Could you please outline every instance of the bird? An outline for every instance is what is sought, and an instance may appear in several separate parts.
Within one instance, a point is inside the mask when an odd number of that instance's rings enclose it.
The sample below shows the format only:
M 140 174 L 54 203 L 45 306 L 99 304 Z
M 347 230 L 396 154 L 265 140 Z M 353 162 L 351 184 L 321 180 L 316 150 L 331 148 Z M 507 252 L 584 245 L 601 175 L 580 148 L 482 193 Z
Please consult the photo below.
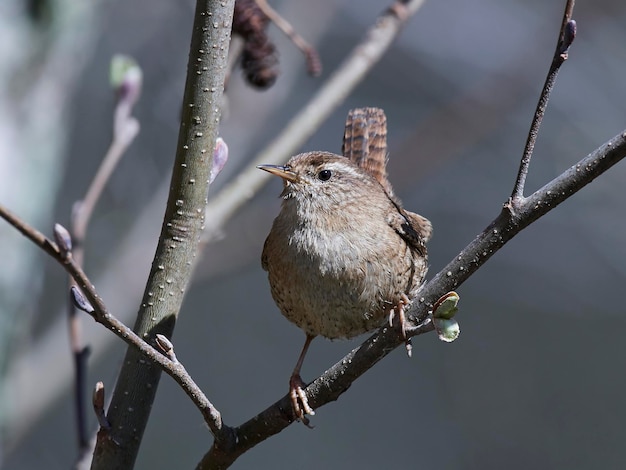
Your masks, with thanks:
M 387 178 L 386 121 L 384 111 L 378 108 L 358 108 L 348 113 L 341 155 L 319 150 L 292 156 L 285 165 L 264 164 L 257 167 L 283 179 L 282 204 L 264 244 L 261 260 L 263 269 L 267 271 L 272 297 L 284 316 L 305 332 L 306 340 L 289 381 L 289 394 L 295 418 L 309 425 L 308 415 L 315 415 L 308 401 L 300 371 L 312 340 L 318 336 L 334 339 L 351 338 L 376 329 L 398 317 L 404 339 L 404 310 L 416 295 L 425 278 L 428 266 L 426 243 L 431 238 L 432 228 L 430 221 L 422 216 L 404 209 Z

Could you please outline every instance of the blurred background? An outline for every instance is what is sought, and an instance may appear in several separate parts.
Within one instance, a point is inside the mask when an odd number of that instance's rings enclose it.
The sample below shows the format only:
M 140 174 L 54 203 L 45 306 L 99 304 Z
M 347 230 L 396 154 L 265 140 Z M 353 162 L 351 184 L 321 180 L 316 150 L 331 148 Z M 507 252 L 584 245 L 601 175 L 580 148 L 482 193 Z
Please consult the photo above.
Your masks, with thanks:
M 234 468 L 479 468 L 621 468 L 625 467 L 626 312 L 616 296 L 626 282 L 626 166 L 621 163 L 512 240 L 459 289 L 461 337 L 446 345 L 430 334 L 415 339 L 412 360 L 399 348 L 361 378 L 340 399 L 316 412 L 313 431 L 296 424 L 239 458 Z M 176 141 L 194 4 L 190 1 L 152 0 L 83 2 L 75 0 L 4 0 L 0 6 L 0 202 L 49 235 L 54 222 L 68 224 L 72 204 L 82 197 L 110 141 L 114 98 L 108 83 L 108 65 L 114 53 L 132 54 L 144 70 L 144 90 L 135 112 L 142 130 L 116 171 L 96 209 L 86 243 L 86 269 L 113 313 L 133 324 L 161 224 Z M 388 120 L 390 179 L 406 208 L 428 217 L 436 228 L 429 249 L 432 277 L 495 217 L 511 191 L 532 114 L 554 51 L 564 0 L 451 0 L 425 2 L 384 58 L 301 149 L 340 152 L 345 116 L 352 107 L 384 107 Z M 177 355 L 231 426 L 242 423 L 286 393 L 290 374 L 305 337 L 279 314 L 259 262 L 262 245 L 279 207 L 280 183 L 276 178 L 222 228 L 220 238 L 205 249 L 173 336 Z M 5 223 L 0 221 L 0 347 L 2 443 L 0 461 L 6 469 L 69 468 L 76 456 L 70 357 L 65 316 L 66 282 L 64 271 Z M 539 137 L 526 191 L 534 191 L 626 127 L 626 5 L 618 0 L 579 1 L 574 14 L 579 33 L 560 75 Z M 221 133 L 230 147 L 230 160 L 210 190 L 209 199 L 242 170 L 312 96 L 389 4 L 372 1 L 271 2 L 305 38 L 316 44 L 325 68 L 321 78 L 308 77 L 302 55 L 272 26 L 268 29 L 279 50 L 281 75 L 270 91 L 250 90 L 237 70 L 231 77 Z M 211 437 L 195 407 L 167 375 L 161 383 L 136 468 L 193 468 L 210 445 Z M 85 316 L 83 336 L 92 349 L 88 384 L 101 380 L 111 392 L 126 345 Z M 350 341 L 315 340 L 304 364 L 303 378 L 311 381 L 365 338 Z

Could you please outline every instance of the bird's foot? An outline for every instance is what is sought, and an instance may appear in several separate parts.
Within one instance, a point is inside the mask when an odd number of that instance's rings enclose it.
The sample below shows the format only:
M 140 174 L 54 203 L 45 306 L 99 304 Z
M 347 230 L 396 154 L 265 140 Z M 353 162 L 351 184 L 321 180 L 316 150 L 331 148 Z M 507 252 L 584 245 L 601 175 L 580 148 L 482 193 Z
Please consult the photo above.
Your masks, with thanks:
M 308 427 L 312 428 L 309 420 L 305 415 L 314 415 L 315 413 L 308 403 L 308 399 L 304 389 L 306 385 L 298 374 L 295 374 L 290 377 L 289 386 L 290 384 L 290 395 L 292 407 L 296 419 L 301 421 Z
M 401 336 L 405 343 L 406 350 L 409 357 L 411 357 L 412 353 L 412 349 L 411 338 L 407 338 L 406 331 L 406 322 L 405 307 L 410 304 L 410 300 L 407 295 L 403 293 L 397 305 L 392 308 L 389 314 L 389 323 L 390 327 L 393 327 L 393 323 L 396 316 L 398 317 L 398 320 Z

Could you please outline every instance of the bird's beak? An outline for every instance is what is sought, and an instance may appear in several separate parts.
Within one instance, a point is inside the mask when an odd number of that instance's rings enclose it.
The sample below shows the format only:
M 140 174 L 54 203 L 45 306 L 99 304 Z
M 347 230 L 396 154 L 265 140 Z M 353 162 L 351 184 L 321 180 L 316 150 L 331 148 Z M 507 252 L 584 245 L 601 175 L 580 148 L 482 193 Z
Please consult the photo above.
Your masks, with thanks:
M 290 182 L 294 182 L 299 179 L 297 173 L 293 172 L 289 166 L 282 166 L 274 165 L 265 164 L 261 165 L 258 165 L 257 168 L 268 172 L 281 178 L 285 181 Z

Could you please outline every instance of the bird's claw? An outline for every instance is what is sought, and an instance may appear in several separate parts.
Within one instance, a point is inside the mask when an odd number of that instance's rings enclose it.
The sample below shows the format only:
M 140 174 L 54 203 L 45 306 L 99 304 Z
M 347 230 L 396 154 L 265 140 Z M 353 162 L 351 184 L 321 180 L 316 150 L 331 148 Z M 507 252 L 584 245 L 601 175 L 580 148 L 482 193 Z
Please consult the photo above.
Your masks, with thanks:
M 301 421 L 308 427 L 312 427 L 306 415 L 315 415 L 314 410 L 310 407 L 306 393 L 304 389 L 306 386 L 299 375 L 293 375 L 290 379 L 290 397 L 293 411 L 296 419 Z
M 410 300 L 406 294 L 402 293 L 401 297 L 397 305 L 393 307 L 390 311 L 389 316 L 389 326 L 393 327 L 394 318 L 397 314 L 400 331 L 402 339 L 404 340 L 407 354 L 411 358 L 412 352 L 411 338 L 407 338 L 406 329 L 406 324 L 405 307 L 410 304 Z

